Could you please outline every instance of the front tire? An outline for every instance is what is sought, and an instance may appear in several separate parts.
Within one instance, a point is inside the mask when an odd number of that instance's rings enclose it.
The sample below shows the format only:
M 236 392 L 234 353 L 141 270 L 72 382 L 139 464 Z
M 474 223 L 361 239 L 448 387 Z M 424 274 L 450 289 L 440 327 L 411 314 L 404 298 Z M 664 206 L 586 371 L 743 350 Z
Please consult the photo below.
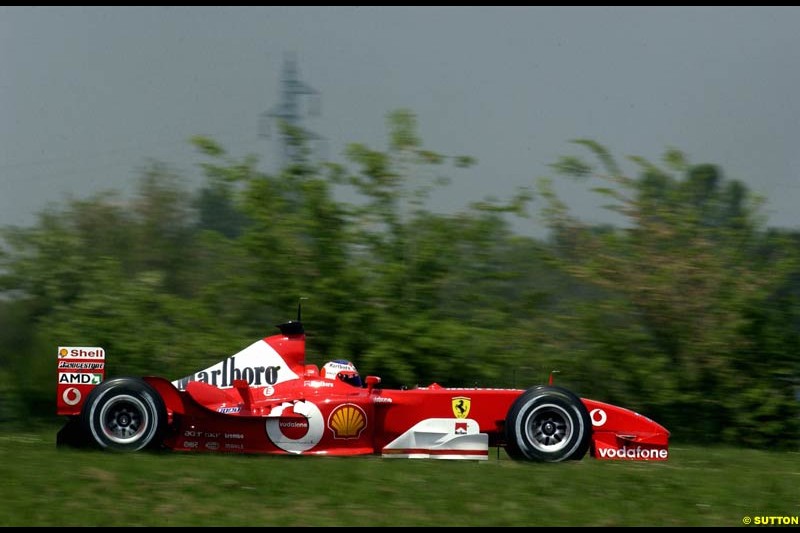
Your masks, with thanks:
M 105 381 L 91 391 L 81 414 L 81 423 L 88 437 L 100 447 L 114 451 L 130 452 L 159 446 L 166 424 L 166 409 L 162 398 L 149 384 L 138 378 L 123 377 Z
M 507 414 L 505 426 L 508 455 L 514 459 L 542 462 L 556 462 L 581 459 L 589 449 L 592 425 L 588 411 L 581 400 L 569 390 L 554 386 L 541 386 L 527 390 L 515 400 Z

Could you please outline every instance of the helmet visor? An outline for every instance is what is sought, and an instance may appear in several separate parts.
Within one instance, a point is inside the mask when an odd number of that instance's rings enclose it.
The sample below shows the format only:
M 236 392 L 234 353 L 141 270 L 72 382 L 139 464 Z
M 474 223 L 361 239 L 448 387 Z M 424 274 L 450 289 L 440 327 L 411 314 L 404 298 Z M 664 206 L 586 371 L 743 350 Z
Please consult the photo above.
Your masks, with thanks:
M 358 387 L 362 387 L 363 385 L 362 381 L 358 373 L 352 372 L 340 372 L 337 376 L 339 379 L 351 385 Z

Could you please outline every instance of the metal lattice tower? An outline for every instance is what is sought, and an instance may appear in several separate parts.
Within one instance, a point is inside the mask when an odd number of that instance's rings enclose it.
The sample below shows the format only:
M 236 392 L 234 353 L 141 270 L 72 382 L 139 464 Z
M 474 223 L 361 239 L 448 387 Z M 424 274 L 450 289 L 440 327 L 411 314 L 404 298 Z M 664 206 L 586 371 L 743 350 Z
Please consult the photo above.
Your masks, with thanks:
M 278 133 L 277 137 L 279 155 L 278 160 L 279 170 L 299 160 L 300 154 L 297 146 L 292 145 L 290 136 L 282 130 L 281 122 L 302 130 L 308 140 L 320 140 L 320 136 L 302 127 L 302 122 L 304 115 L 315 116 L 319 114 L 319 92 L 299 80 L 299 71 L 294 53 L 286 53 L 284 57 L 280 87 L 280 99 L 277 105 L 260 115 L 260 135 L 270 139 L 270 125 L 276 123 Z M 305 96 L 310 97 L 307 114 L 303 108 L 302 101 Z

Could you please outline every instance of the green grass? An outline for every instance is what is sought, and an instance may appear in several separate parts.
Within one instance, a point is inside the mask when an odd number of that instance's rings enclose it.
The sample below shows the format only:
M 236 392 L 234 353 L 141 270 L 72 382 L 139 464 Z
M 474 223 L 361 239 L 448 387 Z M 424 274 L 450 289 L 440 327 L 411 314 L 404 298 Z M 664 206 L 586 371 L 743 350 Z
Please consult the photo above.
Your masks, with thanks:
M 344 458 L 155 453 L 124 454 L 55 448 L 55 429 L 24 433 L 0 432 L 0 526 L 334 526 L 338 525 L 379 526 L 732 526 L 741 525 L 745 516 L 800 516 L 800 454 L 726 448 L 672 447 L 669 462 L 658 463 L 598 461 L 589 457 L 577 462 L 546 464 L 515 462 L 492 451 L 489 461 L 404 460 L 375 457 Z

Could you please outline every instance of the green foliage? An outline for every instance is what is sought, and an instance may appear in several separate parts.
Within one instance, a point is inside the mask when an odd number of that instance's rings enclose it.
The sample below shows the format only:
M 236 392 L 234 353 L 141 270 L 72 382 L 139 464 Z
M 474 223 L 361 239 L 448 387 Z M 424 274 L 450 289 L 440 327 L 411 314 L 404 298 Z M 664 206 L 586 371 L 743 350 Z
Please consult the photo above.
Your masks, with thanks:
M 757 222 L 758 198 L 751 197 L 742 183 L 725 184 L 719 168 L 709 165 L 690 165 L 674 150 L 666 156 L 683 175 L 674 175 L 641 158 L 630 158 L 642 173 L 638 179 L 625 176 L 603 148 L 592 142 L 581 142 L 599 159 L 604 172 L 591 176 L 609 185 L 594 189 L 612 201 L 609 208 L 628 217 L 626 228 L 599 231 L 570 216 L 566 207 L 546 188 L 542 194 L 551 201 L 546 214 L 554 231 L 557 259 L 565 271 L 599 290 L 595 309 L 570 331 L 578 347 L 590 354 L 594 371 L 609 388 L 615 385 L 624 396 L 635 398 L 650 397 L 649 404 L 667 426 L 681 425 L 682 431 L 698 440 L 756 443 L 761 441 L 790 447 L 798 435 L 798 404 L 794 393 L 798 372 L 796 323 L 779 326 L 786 334 L 781 343 L 768 348 L 774 362 L 780 361 L 782 380 L 777 379 L 772 367 L 762 366 L 767 346 L 754 333 L 763 326 L 763 313 L 775 308 L 775 299 L 798 274 L 797 247 L 774 246 L 767 262 L 761 251 L 766 235 Z M 633 390 L 632 383 L 619 383 L 611 376 L 621 368 L 630 376 L 641 375 L 644 391 Z M 592 167 L 572 157 L 571 164 L 558 167 L 568 175 L 586 177 L 582 170 Z M 792 297 L 791 303 L 783 302 L 789 310 L 797 301 Z M 688 409 L 694 414 L 687 422 L 685 413 Z M 763 398 L 756 408 L 755 397 Z M 627 347 L 628 339 L 636 341 Z
M 668 426 L 675 438 L 743 443 L 753 446 L 791 446 L 800 433 L 796 392 L 800 370 L 800 237 L 794 232 L 764 231 L 760 199 L 713 165 L 692 165 L 679 150 L 668 149 L 663 168 L 638 156 L 625 159 L 637 169 L 635 177 L 627 176 L 606 147 L 585 138 L 574 142 L 592 155 L 592 164 L 575 155 L 562 158 L 552 168 L 559 173 L 582 181 L 605 199 L 609 209 L 626 217 L 622 227 L 583 224 L 557 195 L 550 179 L 540 179 L 537 197 L 525 187 L 506 200 L 490 197 L 470 202 L 459 212 L 443 215 L 427 206 L 432 190 L 449 185 L 448 172 L 474 165 L 473 157 L 443 155 L 424 146 L 412 111 L 401 109 L 386 115 L 389 142 L 385 150 L 354 142 L 345 150 L 346 163 L 311 163 L 305 131 L 281 124 L 295 156 L 276 176 L 259 171 L 256 156 L 233 158 L 213 139 L 196 135 L 191 141 L 201 154 L 206 183 L 197 191 L 186 191 L 181 178 L 164 165 L 152 162 L 141 172 L 136 195 L 127 201 L 105 192 L 42 212 L 33 227 L 2 229 L 0 269 L 0 420 L 9 421 L 53 414 L 53 353 L 59 344 L 99 345 L 107 349 L 111 374 L 155 374 L 178 378 L 238 351 L 254 339 L 274 333 L 272 325 L 290 319 L 303 297 L 309 363 L 344 357 L 353 360 L 363 374 L 378 374 L 388 386 L 439 383 L 446 386 L 525 387 L 542 382 L 556 369 L 556 381 L 586 396 L 633 408 Z M 524 217 L 535 200 L 552 233 L 546 242 L 513 234 L 508 216 Z M 344 189 L 351 193 L 349 203 L 333 194 Z
M 224 149 L 215 141 L 207 137 L 198 135 L 191 137 L 190 142 L 203 153 L 209 156 L 216 157 L 224 155 L 225 153 Z
M 577 177 L 585 177 L 590 175 L 592 171 L 592 168 L 579 158 L 570 156 L 564 156 L 557 162 L 551 165 L 552 169 L 561 174 Z

